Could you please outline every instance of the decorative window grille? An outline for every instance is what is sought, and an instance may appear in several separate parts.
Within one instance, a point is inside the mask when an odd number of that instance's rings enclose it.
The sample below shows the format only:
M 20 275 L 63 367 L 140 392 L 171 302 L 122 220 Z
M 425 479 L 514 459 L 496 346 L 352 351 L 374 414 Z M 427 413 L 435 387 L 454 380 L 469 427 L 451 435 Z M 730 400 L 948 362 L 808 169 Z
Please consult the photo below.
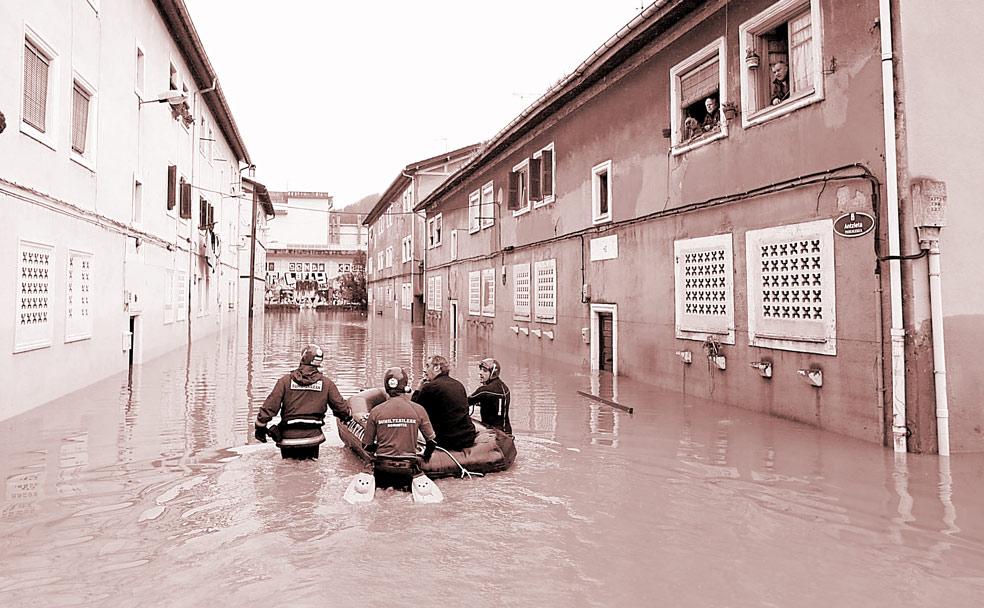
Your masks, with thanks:
M 482 316 L 495 317 L 495 268 L 490 268 L 482 270 L 482 295 L 481 312 Z
M 438 311 L 442 311 L 443 290 L 442 289 L 442 277 L 437 275 L 434 279 L 434 292 L 435 297 L 434 304 L 434 310 Z
M 750 345 L 830 355 L 836 355 L 834 261 L 832 219 L 746 232 L 746 241 L 749 305 L 749 323 Z
M 529 320 L 531 312 L 531 276 L 529 263 L 513 264 L 514 306 L 514 319 L 519 320 Z
M 556 323 L 556 302 L 557 298 L 556 275 L 556 259 L 551 259 L 534 263 L 536 307 L 535 305 L 535 320 L 548 323 Z
M 50 58 L 39 49 L 29 42 L 25 43 L 24 62 L 23 121 L 32 127 L 43 133 L 46 132 L 46 120 L 48 97 Z
M 733 242 L 731 234 L 719 235 L 674 241 L 675 270 L 676 338 L 703 340 L 710 337 L 728 344 L 734 344 L 733 265 Z
M 92 267 L 93 255 L 88 253 L 69 251 L 66 282 L 66 342 L 91 338 L 93 325 L 92 316 Z
M 481 315 L 482 311 L 481 290 L 481 275 L 480 271 L 473 271 L 469 273 L 469 304 L 468 311 L 469 315 Z
M 18 267 L 17 308 L 14 353 L 50 346 L 52 328 L 50 316 L 50 271 L 53 260 L 53 246 L 25 241 L 19 241 Z
M 174 275 L 175 279 L 175 294 L 176 300 L 175 304 L 176 316 L 176 321 L 184 321 L 187 317 L 188 308 L 187 275 L 187 271 L 176 271 Z

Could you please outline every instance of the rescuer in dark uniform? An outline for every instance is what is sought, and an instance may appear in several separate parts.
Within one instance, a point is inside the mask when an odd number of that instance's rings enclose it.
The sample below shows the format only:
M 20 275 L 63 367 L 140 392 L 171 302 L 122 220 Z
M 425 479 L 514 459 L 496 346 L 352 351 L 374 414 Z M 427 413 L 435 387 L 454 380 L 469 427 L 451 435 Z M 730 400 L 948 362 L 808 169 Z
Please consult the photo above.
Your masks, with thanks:
M 422 458 L 428 460 L 435 447 L 435 434 L 428 416 L 423 407 L 411 401 L 406 392 L 408 381 L 407 373 L 400 367 L 386 369 L 384 376 L 384 387 L 389 398 L 384 402 L 372 408 L 366 422 L 364 439 L 366 451 L 374 454 L 374 476 L 377 489 L 391 487 L 408 490 L 414 475 L 420 472 L 416 449 L 418 429 L 427 443 Z
M 468 397 L 464 385 L 449 376 L 449 362 L 445 357 L 437 355 L 431 357 L 425 370 L 426 379 L 414 393 L 412 399 L 426 410 L 435 431 L 437 445 L 448 450 L 460 450 L 473 446 L 477 433 L 476 429 L 469 415 Z
M 491 358 L 485 358 L 479 364 L 480 377 L 482 384 L 467 398 L 470 405 L 479 407 L 482 423 L 489 427 L 496 428 L 508 434 L 513 434 L 509 417 L 510 393 L 509 389 L 499 377 L 500 367 L 497 361 Z
M 298 368 L 280 378 L 258 412 L 254 434 L 257 440 L 265 443 L 269 434 L 281 450 L 282 457 L 294 459 L 318 459 L 320 445 L 326 439 L 321 429 L 328 406 L 342 423 L 348 422 L 352 417 L 350 408 L 343 399 L 334 383 L 319 371 L 323 358 L 323 351 L 316 345 L 309 345 L 303 350 Z M 268 430 L 267 425 L 279 411 L 281 416 L 281 422 Z

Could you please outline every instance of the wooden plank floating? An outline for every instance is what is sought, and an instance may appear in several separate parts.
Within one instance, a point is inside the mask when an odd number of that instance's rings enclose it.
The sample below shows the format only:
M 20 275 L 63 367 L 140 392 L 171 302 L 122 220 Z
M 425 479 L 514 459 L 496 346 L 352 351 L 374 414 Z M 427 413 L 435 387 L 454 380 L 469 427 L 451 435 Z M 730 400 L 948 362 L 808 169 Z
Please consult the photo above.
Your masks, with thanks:
M 582 390 L 577 390 L 577 393 L 588 398 L 595 400 L 610 406 L 621 410 L 631 414 L 633 413 L 633 407 L 623 405 L 619 403 L 590 393 Z

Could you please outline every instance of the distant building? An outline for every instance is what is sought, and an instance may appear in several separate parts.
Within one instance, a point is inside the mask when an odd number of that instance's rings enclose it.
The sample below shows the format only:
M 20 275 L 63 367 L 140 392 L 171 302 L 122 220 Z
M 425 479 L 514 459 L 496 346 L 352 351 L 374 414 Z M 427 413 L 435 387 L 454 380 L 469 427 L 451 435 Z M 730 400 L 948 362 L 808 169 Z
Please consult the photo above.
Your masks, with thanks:
M 214 72 L 182 0 L 146 2 L 38 2 L 0 2 L 0 38 L 8 43 L 0 57 L 0 109 L 8 125 L 0 135 L 0 255 L 1 311 L 7 321 L 0 326 L 4 346 L 0 353 L 0 418 L 16 414 L 228 326 L 234 326 L 241 313 L 237 248 L 243 233 L 240 167 L 251 160 Z M 41 370 L 57 369 L 57 381 L 36 381 Z
M 444 286 L 437 280 L 423 281 L 423 262 L 429 250 L 448 240 L 455 246 L 459 232 L 464 226 L 446 225 L 439 215 L 425 221 L 424 215 L 412 212 L 415 203 L 425 197 L 458 169 L 478 153 L 481 145 L 475 144 L 407 165 L 393 181 L 365 219 L 369 237 L 367 265 L 367 286 L 370 310 L 375 314 L 387 316 L 416 324 L 423 324 L 426 311 L 439 312 Z
M 362 216 L 333 210 L 333 196 L 323 192 L 294 191 L 280 192 L 270 192 L 276 220 L 271 223 L 265 262 L 266 294 L 265 301 L 270 304 L 336 305 L 349 304 L 340 295 L 340 278 L 344 273 L 362 272 L 368 233 L 362 226 Z
M 444 231 L 426 252 L 425 279 L 443 287 L 430 301 L 428 323 L 607 374 L 630 376 L 663 388 L 781 416 L 862 439 L 920 452 L 984 450 L 984 416 L 976 351 L 984 336 L 984 286 L 975 256 L 983 213 L 973 202 L 984 185 L 984 151 L 969 125 L 984 83 L 967 77 L 965 58 L 980 55 L 979 10 L 974 2 L 940 3 L 837 0 L 658 1 L 651 5 L 488 142 L 480 154 L 415 206 Z M 947 276 L 936 302 L 931 295 L 938 273 L 917 252 L 934 247 L 940 223 Z M 447 238 L 448 226 L 467 227 L 456 240 Z

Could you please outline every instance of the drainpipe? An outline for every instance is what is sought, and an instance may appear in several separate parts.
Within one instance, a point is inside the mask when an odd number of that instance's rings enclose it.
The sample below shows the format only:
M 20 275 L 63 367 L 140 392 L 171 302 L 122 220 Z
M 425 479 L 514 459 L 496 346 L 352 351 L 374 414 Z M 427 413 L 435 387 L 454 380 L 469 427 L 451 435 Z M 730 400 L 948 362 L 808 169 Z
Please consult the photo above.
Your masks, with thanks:
M 920 242 L 923 246 L 928 245 L 929 251 L 928 258 L 932 328 L 937 427 L 938 451 L 940 456 L 950 456 L 949 441 L 948 406 L 944 338 L 939 237 L 938 228 L 935 233 L 936 238 L 930 239 L 928 243 Z
M 879 0 L 879 19 L 881 39 L 881 52 L 884 132 L 885 144 L 888 234 L 890 263 L 889 269 L 891 312 L 892 407 L 893 444 L 895 453 L 907 453 L 906 390 L 905 359 L 905 334 L 903 319 L 901 273 L 900 242 L 898 180 L 895 111 L 895 100 L 891 4 L 891 0 Z

